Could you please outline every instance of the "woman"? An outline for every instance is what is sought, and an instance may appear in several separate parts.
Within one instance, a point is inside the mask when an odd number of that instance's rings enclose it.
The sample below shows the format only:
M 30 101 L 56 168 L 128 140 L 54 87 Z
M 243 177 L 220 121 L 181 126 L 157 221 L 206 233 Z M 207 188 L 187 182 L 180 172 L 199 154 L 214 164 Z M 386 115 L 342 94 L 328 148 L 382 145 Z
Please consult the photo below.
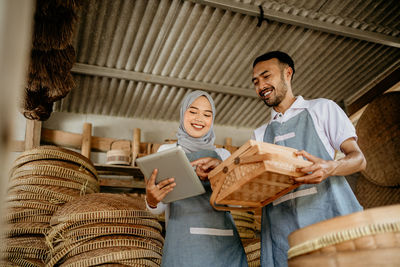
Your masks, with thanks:
M 229 157 L 229 152 L 223 149 L 216 149 L 214 145 L 215 138 L 213 128 L 213 123 L 215 116 L 215 109 L 213 101 L 210 95 L 203 91 L 194 91 L 186 96 L 182 103 L 180 113 L 180 124 L 177 136 L 178 138 L 177 144 L 164 145 L 160 147 L 159 151 L 178 145 L 182 147 L 191 163 L 196 161 L 198 173 L 206 190 L 205 194 L 173 202 L 167 205 L 160 202 L 175 186 L 173 178 L 165 180 L 156 185 L 155 180 L 158 170 L 154 170 L 146 185 L 146 199 L 149 210 L 155 214 L 159 214 L 166 210 L 166 235 L 163 252 L 162 266 L 247 266 L 246 256 L 233 220 L 229 212 L 216 211 L 211 206 L 209 202 L 211 191 L 210 183 L 207 179 L 207 168 L 217 165 L 220 161 Z M 203 158 L 213 159 L 203 164 Z

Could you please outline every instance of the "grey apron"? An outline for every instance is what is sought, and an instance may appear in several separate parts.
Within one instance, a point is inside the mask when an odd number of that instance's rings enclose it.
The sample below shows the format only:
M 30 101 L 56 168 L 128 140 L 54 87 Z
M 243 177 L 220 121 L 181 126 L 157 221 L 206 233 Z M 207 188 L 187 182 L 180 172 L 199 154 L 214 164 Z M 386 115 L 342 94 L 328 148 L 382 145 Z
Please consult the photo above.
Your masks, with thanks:
M 189 266 L 230 266 L 247 266 L 246 255 L 232 217 L 229 212 L 219 211 L 214 210 L 210 204 L 211 189 L 209 181 L 202 182 L 206 190 L 205 194 L 177 201 L 170 204 L 170 212 L 163 251 L 162 266 L 174 267 Z M 186 155 L 191 162 L 199 158 L 206 157 L 212 157 L 220 159 L 218 155 L 215 151 L 197 151 Z
M 287 237 L 290 233 L 298 229 L 320 221 L 362 210 L 349 185 L 343 176 L 331 176 L 319 184 L 307 185 L 303 185 L 291 192 L 295 197 L 291 198 L 286 195 L 264 207 L 262 211 L 261 250 L 261 265 L 270 267 L 275 266 L 287 266 L 287 252 L 289 248 Z M 298 150 L 304 150 L 313 155 L 326 160 L 333 160 L 326 150 L 315 129 L 313 121 L 308 110 L 304 110 L 294 117 L 285 122 L 272 121 L 267 127 L 263 138 L 264 142 L 273 143 L 280 145 L 294 148 Z

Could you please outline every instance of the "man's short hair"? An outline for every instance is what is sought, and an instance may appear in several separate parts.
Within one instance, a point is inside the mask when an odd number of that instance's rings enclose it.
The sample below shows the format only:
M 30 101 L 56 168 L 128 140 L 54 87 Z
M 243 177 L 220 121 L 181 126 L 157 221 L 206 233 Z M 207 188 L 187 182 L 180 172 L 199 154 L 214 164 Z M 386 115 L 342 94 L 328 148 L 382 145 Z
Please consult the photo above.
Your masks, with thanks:
M 279 51 L 270 51 L 272 52 L 268 52 L 256 58 L 253 63 L 253 69 L 255 65 L 260 62 L 269 60 L 274 58 L 278 59 L 279 62 L 285 64 L 292 68 L 293 72 L 292 77 L 293 78 L 295 71 L 294 62 L 292 58 L 287 54 L 283 52 Z

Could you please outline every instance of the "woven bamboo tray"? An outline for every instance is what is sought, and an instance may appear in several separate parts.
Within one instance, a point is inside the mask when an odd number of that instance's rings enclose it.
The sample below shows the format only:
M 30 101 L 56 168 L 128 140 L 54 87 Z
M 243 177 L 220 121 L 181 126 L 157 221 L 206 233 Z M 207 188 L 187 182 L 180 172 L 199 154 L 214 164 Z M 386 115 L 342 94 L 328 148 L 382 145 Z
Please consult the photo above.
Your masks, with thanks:
M 212 171 L 210 172 L 209 177 L 213 191 L 210 201 L 212 206 L 216 209 L 221 210 L 252 210 L 264 206 L 301 185 L 293 182 L 292 177 L 299 177 L 305 174 L 300 172 L 295 169 L 312 165 L 312 163 L 303 159 L 298 157 L 294 154 L 297 150 L 292 148 L 266 143 L 249 140 L 229 157 Z
M 358 121 L 356 127 L 358 138 L 358 143 L 365 156 L 367 163 L 366 169 L 361 172 L 365 178 L 374 183 L 381 186 L 400 186 L 400 96 L 400 92 L 389 92 L 378 97 L 368 105 Z
M 78 153 L 70 150 L 59 147 L 53 146 L 39 146 L 39 147 L 26 151 L 20 154 L 18 158 L 14 161 L 11 173 L 16 169 L 25 164 L 29 162 L 46 159 L 49 160 L 59 160 L 73 163 L 78 165 L 82 169 L 86 169 L 92 173 L 96 179 L 98 176 L 97 171 L 92 163 L 89 159 Z
M 396 248 L 398 255 L 400 250 L 400 205 L 395 205 L 371 209 L 323 221 L 298 230 L 291 233 L 288 238 L 290 248 L 288 252 L 288 258 L 291 259 L 305 255 L 319 254 L 330 255 L 337 252 L 354 251 L 360 251 L 364 250 L 373 251 L 377 249 L 392 248 Z

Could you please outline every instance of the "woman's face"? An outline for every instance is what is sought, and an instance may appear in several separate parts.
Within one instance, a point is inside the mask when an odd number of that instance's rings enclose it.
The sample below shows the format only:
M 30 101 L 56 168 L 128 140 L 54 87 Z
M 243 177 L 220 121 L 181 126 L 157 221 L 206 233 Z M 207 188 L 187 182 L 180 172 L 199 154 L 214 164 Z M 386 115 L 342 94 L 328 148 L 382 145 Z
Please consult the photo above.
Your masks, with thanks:
M 211 104 L 205 96 L 200 96 L 193 102 L 185 112 L 183 121 L 184 123 L 184 127 L 187 133 L 192 137 L 198 138 L 203 136 L 209 131 L 212 124 L 212 117 L 213 117 Z

